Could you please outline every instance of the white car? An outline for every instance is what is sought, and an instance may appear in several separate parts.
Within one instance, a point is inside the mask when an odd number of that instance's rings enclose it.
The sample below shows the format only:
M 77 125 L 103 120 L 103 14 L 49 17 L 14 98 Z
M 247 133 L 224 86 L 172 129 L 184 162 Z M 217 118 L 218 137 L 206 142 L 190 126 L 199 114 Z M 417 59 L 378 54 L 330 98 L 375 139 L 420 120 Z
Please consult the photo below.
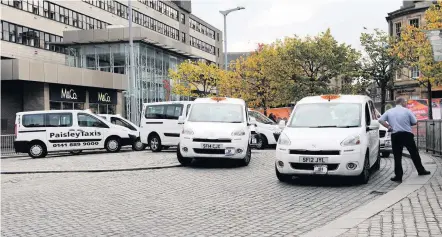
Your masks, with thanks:
M 256 126 L 256 131 L 258 135 L 257 143 L 256 143 L 255 147 L 259 149 L 264 149 L 268 147 L 270 145 L 276 145 L 279 137 L 281 133 L 281 128 L 273 121 L 260 112 L 249 109 L 248 112 L 250 117 L 255 118 L 257 127 Z
M 119 115 L 109 114 L 99 114 L 99 116 L 103 118 L 107 121 L 113 124 L 118 125 L 125 128 L 127 130 L 129 134 L 136 137 L 136 138 L 131 145 L 133 150 L 136 151 L 140 151 L 145 149 L 146 145 L 141 142 L 140 137 L 140 128 L 133 123 Z
M 122 146 L 132 144 L 136 137 L 128 133 L 127 129 L 121 127 L 110 123 L 100 117 L 86 111 L 74 110 L 51 110 L 49 111 L 42 111 L 20 112 L 16 114 L 14 147 L 16 152 L 27 153 L 33 158 L 41 158 L 46 156 L 50 152 L 68 151 L 74 154 L 79 154 L 82 150 L 99 149 L 105 149 L 109 152 L 118 152 Z
M 276 162 L 275 166 L 277 178 L 282 181 L 287 181 L 294 176 L 311 175 L 324 175 L 353 176 L 361 183 L 367 183 L 370 176 L 370 168 L 376 170 L 380 168 L 379 143 L 379 127 L 373 103 L 369 97 L 356 95 L 324 95 L 304 98 L 297 103 L 286 126 L 280 136 L 276 150 Z M 283 120 L 281 126 L 286 125 Z
M 389 157 L 392 151 L 391 134 L 392 133 L 387 131 L 389 130 L 385 127 L 381 125 L 380 126 L 379 130 L 380 142 L 380 147 L 381 157 L 387 158 L 388 157 Z
M 247 111 L 247 106 L 244 100 L 231 98 L 218 97 L 212 98 L 200 98 L 195 100 L 187 117 L 180 117 L 180 123 L 184 124 L 181 134 L 177 154 L 178 161 L 183 165 L 189 165 L 193 158 L 218 158 L 235 159 L 239 161 L 241 165 L 246 166 L 249 164 L 251 157 L 251 142 L 252 138 L 251 131 L 251 126 L 254 126 L 253 122 L 250 122 Z

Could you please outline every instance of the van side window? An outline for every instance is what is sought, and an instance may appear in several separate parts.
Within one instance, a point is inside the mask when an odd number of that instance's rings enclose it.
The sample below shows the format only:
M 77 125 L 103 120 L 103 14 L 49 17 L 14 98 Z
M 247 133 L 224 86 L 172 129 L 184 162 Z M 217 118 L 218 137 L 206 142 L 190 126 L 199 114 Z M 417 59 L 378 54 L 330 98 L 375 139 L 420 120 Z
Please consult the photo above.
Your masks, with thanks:
M 178 120 L 179 116 L 181 116 L 183 108 L 183 105 L 181 104 L 175 104 L 173 105 L 167 105 L 166 114 L 166 118 L 164 119 Z
M 151 105 L 153 106 L 148 106 L 146 107 L 145 118 L 148 119 L 164 119 L 164 112 L 166 106 L 164 105 Z
M 71 127 L 72 125 L 72 114 L 70 113 L 50 113 L 46 114 L 46 126 L 49 127 Z
M 190 110 L 191 104 L 188 104 L 187 106 L 186 113 L 186 118 Z
M 370 125 L 371 121 L 371 114 L 370 112 L 368 103 L 366 103 L 365 106 L 365 122 L 366 126 Z
M 78 125 L 81 127 L 95 127 L 108 128 L 108 126 L 98 119 L 88 114 L 80 113 L 78 113 L 77 117 L 78 121 Z
M 45 114 L 29 114 L 27 115 L 23 115 L 22 120 L 22 125 L 25 127 L 45 127 Z
M 372 101 L 369 101 L 370 108 L 372 117 L 372 120 L 376 120 L 378 119 L 376 115 L 376 110 Z
M 136 131 L 136 129 L 128 123 L 125 121 L 119 118 L 113 117 L 110 118 L 112 124 L 113 124 L 125 127 L 131 130 Z

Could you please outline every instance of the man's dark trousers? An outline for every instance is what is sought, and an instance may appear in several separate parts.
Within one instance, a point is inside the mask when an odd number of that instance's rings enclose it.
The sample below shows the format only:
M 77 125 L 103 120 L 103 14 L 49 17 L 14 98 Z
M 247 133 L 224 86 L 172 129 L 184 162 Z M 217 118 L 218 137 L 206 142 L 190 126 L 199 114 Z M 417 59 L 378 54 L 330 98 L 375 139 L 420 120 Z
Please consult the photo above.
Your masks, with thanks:
M 407 132 L 396 132 L 391 135 L 392 146 L 395 164 L 394 169 L 395 167 L 395 174 L 397 178 L 402 178 L 403 174 L 402 162 L 402 152 L 404 147 L 406 147 L 410 154 L 411 158 L 419 174 L 425 171 L 425 169 L 422 164 L 420 156 L 414 140 L 414 134 Z

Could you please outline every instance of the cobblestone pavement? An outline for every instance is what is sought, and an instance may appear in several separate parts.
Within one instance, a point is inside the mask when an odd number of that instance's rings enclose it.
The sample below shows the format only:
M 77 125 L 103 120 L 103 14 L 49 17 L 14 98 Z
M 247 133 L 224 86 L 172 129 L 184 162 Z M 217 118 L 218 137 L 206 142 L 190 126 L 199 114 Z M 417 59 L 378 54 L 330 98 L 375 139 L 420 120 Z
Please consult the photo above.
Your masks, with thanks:
M 341 236 L 341 237 L 368 236 L 442 236 L 442 208 L 441 204 L 442 200 L 442 159 L 435 157 L 434 159 L 437 165 L 437 171 L 429 182 L 421 188 L 406 197 L 399 202 L 358 225 Z
M 148 150 L 138 152 L 134 152 L 127 150 L 117 153 L 95 152 L 97 151 L 87 152 L 79 155 L 73 156 L 68 153 L 64 154 L 56 154 L 50 155 L 45 158 L 37 159 L 33 159 L 30 157 L 24 157 L 4 159 L 1 160 L 1 172 L 16 172 L 39 171 L 62 171 L 85 170 L 105 170 L 120 169 L 143 168 L 162 167 L 164 166 L 179 165 L 175 155 L 175 151 L 171 150 L 165 151 L 166 155 L 152 155 L 152 152 Z
M 372 191 L 386 192 L 394 188 L 397 184 L 388 180 L 392 174 L 392 158 L 382 159 L 380 171 L 375 173 L 368 185 L 353 185 L 340 179 L 297 179 L 291 184 L 277 182 L 274 172 L 274 151 L 253 152 L 252 161 L 248 167 L 237 167 L 226 162 L 200 162 L 191 167 L 179 167 L 167 169 L 124 172 L 96 173 L 67 173 L 43 174 L 2 175 L 1 220 L 1 236 L 46 236 L 50 235 L 89 236 L 105 235 L 138 236 L 296 236 L 323 225 L 339 216 L 373 200 L 380 194 Z M 149 153 L 149 159 L 174 159 L 173 153 Z M 412 171 L 411 160 L 407 159 L 403 162 L 406 176 Z M 110 159 L 115 155 L 103 154 Z M 80 157 L 63 157 L 68 160 Z M 142 157 L 144 153 L 133 153 Z M 89 156 L 101 156 L 101 153 Z M 84 161 L 90 157 L 85 155 Z

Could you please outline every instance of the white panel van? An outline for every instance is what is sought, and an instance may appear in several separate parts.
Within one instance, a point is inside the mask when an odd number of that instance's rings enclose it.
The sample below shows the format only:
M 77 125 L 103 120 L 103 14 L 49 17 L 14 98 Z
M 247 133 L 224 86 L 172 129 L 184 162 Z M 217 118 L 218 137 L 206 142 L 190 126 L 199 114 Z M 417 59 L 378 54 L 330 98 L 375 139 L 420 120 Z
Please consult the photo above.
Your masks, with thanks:
M 180 116 L 186 116 L 191 106 L 192 102 L 190 101 L 175 101 L 173 102 L 166 102 L 148 103 L 144 104 L 140 122 L 140 136 L 143 143 L 148 145 L 153 152 L 159 152 L 163 149 L 167 149 L 172 146 L 178 146 L 180 134 L 182 130 L 182 124 L 177 123 Z
M 132 144 L 136 137 L 129 134 L 126 129 L 112 124 L 97 116 L 89 112 L 77 110 L 52 110 L 45 111 L 20 112 L 16 114 L 14 147 L 16 152 L 27 153 L 33 158 L 38 158 L 45 157 L 48 152 L 67 151 L 74 153 L 78 153 L 83 150 L 94 149 L 105 149 L 109 152 L 118 152 L 123 145 Z

